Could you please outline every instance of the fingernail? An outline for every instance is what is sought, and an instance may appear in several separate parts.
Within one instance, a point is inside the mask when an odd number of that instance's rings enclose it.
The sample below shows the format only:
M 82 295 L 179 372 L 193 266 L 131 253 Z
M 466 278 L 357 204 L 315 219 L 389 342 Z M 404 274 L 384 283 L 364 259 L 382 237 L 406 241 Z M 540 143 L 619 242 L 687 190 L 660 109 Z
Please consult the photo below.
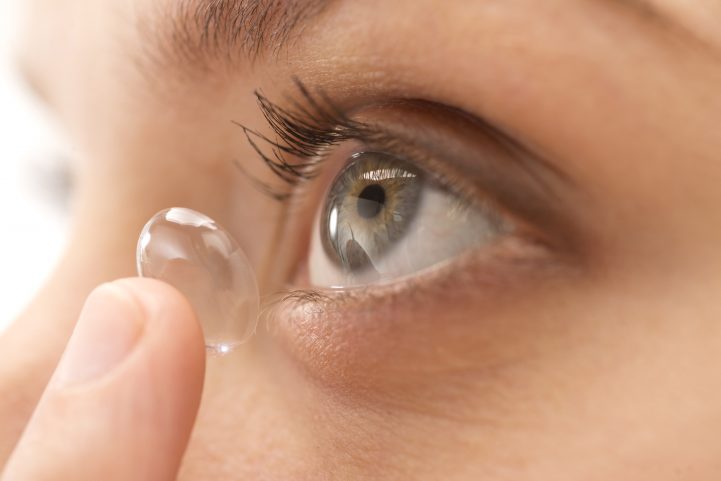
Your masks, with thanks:
M 131 291 L 119 284 L 110 283 L 101 285 L 92 292 L 86 301 L 72 336 L 67 346 L 51 384 L 55 387 L 62 388 L 82 384 L 98 379 L 121 363 L 133 349 L 141 335 L 144 323 L 144 313 Z

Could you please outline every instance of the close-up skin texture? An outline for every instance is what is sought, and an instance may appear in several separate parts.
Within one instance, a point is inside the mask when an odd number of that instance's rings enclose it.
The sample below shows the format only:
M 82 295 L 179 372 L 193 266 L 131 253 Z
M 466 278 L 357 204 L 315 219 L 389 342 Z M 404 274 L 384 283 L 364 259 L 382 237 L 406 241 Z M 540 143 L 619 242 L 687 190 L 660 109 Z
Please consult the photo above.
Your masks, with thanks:
M 234 235 L 256 269 L 263 312 L 256 336 L 231 355 L 207 360 L 203 398 L 179 473 L 179 480 L 617 480 L 721 480 L 721 166 L 721 62 L 720 3 L 713 0 L 31 0 L 18 57 L 20 68 L 76 147 L 71 240 L 54 274 L 0 341 L 0 467 L 8 460 L 61 356 L 87 294 L 100 283 L 134 275 L 136 238 L 146 220 L 163 208 L 182 205 L 210 215 Z M 414 208 L 414 194 L 436 200 L 423 203 L 405 239 L 383 229 L 384 242 L 403 242 L 403 255 L 382 255 L 334 233 L 336 222 L 354 188 L 350 166 L 388 165 L 395 179 L 386 192 L 401 210 Z M 378 268 L 371 277 L 350 275 L 339 266 Z M 419 178 L 420 195 L 406 187 Z M 333 218 L 331 235 L 322 229 Z

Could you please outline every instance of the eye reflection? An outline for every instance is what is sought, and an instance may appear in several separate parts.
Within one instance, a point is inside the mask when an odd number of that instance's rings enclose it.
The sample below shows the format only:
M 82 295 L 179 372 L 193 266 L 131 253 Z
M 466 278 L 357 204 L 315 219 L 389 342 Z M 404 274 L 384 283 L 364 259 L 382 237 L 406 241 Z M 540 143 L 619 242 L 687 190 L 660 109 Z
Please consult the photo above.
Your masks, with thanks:
M 362 218 L 370 219 L 375 217 L 383 210 L 386 199 L 385 189 L 380 183 L 373 183 L 364 188 L 359 195 L 357 202 L 357 212 Z
M 495 212 L 473 205 L 432 181 L 427 174 L 412 164 L 387 154 L 378 152 L 361 152 L 352 156 L 348 164 L 331 185 L 325 204 L 318 216 L 319 225 L 312 242 L 309 264 L 311 282 L 316 285 L 331 287 L 347 287 L 396 279 L 450 258 L 474 246 L 492 241 L 509 227 Z

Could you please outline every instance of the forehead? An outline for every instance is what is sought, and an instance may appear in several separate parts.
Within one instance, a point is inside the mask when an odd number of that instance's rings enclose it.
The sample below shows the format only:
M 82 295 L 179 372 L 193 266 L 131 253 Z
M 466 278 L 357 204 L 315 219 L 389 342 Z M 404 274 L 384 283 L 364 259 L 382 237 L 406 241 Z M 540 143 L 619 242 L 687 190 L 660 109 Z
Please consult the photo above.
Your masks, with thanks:
M 323 25 L 323 14 L 330 9 L 343 9 L 349 2 L 342 0 L 182 0 L 162 2 L 140 22 L 153 27 L 143 29 L 143 40 L 155 54 L 155 58 L 176 59 L 180 65 L 207 67 L 210 62 L 238 59 L 251 60 L 275 55 L 294 45 L 294 40 L 309 33 L 312 27 L 325 28 L 333 25 Z M 594 11 L 600 8 L 620 17 L 625 17 L 641 25 L 711 50 L 716 50 L 721 34 L 709 20 L 721 16 L 721 3 L 710 0 L 698 0 L 691 2 L 676 0 L 549 0 L 542 4 L 543 9 L 554 8 L 560 12 L 568 10 L 587 12 L 589 24 L 594 24 Z M 403 11 L 405 18 L 423 17 L 432 14 L 439 14 L 447 18 L 461 18 L 448 14 L 454 11 L 466 11 L 471 19 L 481 12 L 499 9 L 514 12 L 532 22 L 534 13 L 541 5 L 528 0 L 515 0 L 505 1 L 485 0 L 471 3 L 460 0 L 401 0 L 390 4 L 365 0 L 367 15 L 357 21 L 372 24 L 374 17 L 380 17 Z M 407 5 L 399 10 L 401 4 Z M 440 23 L 437 28 L 444 29 Z

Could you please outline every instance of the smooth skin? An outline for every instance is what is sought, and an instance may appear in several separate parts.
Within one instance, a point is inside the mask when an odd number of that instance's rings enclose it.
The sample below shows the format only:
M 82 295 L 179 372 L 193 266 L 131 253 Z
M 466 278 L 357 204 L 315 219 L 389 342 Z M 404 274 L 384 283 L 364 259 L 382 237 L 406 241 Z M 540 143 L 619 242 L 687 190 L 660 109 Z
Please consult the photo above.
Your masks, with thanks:
M 142 449 L 141 461 L 161 479 L 172 479 L 200 390 L 202 359 L 197 327 L 182 300 L 160 286 L 124 281 L 141 303 L 152 297 L 180 326 L 162 343 L 149 342 L 116 370 L 104 388 L 65 406 L 71 415 L 57 417 L 51 378 L 89 292 L 98 284 L 133 275 L 135 241 L 144 222 L 157 211 L 177 204 L 207 213 L 233 232 L 254 264 L 265 298 L 297 283 L 299 266 L 307 259 L 307 234 L 327 183 L 314 183 L 300 208 L 289 209 L 259 192 L 233 162 L 263 181 L 274 182 L 232 119 L 272 136 L 255 104 L 255 88 L 278 102 L 294 91 L 292 75 L 354 106 L 390 98 L 424 99 L 458 108 L 488 119 L 539 152 L 563 172 L 573 187 L 555 192 L 575 233 L 572 250 L 552 254 L 544 265 L 489 276 L 483 262 L 457 265 L 453 275 L 419 276 L 414 287 L 375 291 L 377 295 L 321 305 L 307 298 L 298 310 L 276 301 L 254 340 L 229 358 L 208 360 L 202 405 L 178 475 L 182 481 L 214 479 L 358 479 L 711 481 L 721 479 L 721 254 L 721 134 L 721 37 L 717 28 L 721 5 L 711 0 L 637 2 L 591 0 L 433 1 L 339 1 L 324 9 L 287 48 L 249 60 L 240 54 L 209 56 L 201 65 L 179 61 L 168 44 L 174 1 L 35 0 L 19 61 L 78 149 L 70 245 L 51 279 L 0 342 L 0 466 L 9 460 L 10 479 L 44 479 L 28 470 L 53 466 L 54 451 L 27 453 L 29 444 L 85 427 L 113 423 L 100 399 L 143 406 L 137 417 L 152 416 L 158 400 L 180 421 L 172 449 Z M 106 480 L 120 458 L 132 465 L 141 453 L 98 439 L 93 429 L 58 459 L 74 459 L 95 449 Z M 161 399 L 140 388 L 131 399 L 108 394 L 148 381 L 148 377 L 170 384 Z M 127 422 L 119 433 L 137 441 L 154 432 Z M 171 423 L 158 427 L 158 443 L 169 442 Z M 150 361 L 157 371 L 140 369 L 141 362 Z

